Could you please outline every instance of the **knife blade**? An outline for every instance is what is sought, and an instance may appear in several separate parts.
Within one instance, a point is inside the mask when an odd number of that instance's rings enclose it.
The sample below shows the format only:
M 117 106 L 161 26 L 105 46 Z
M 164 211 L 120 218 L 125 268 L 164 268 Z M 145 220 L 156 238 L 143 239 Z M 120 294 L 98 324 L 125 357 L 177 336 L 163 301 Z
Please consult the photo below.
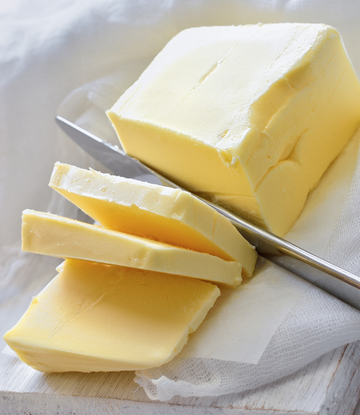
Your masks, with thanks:
M 324 290 L 350 305 L 360 310 L 360 278 L 353 274 L 279 237 L 256 226 L 221 207 L 210 202 L 198 196 L 193 195 L 209 205 L 221 214 L 228 218 L 238 230 L 257 250 L 261 256 L 286 269 Z M 60 128 L 76 143 L 91 156 L 114 174 L 125 177 L 185 190 L 159 173 L 143 164 L 138 160 L 129 156 L 117 146 L 111 144 L 85 130 L 62 117 L 57 116 L 56 121 Z

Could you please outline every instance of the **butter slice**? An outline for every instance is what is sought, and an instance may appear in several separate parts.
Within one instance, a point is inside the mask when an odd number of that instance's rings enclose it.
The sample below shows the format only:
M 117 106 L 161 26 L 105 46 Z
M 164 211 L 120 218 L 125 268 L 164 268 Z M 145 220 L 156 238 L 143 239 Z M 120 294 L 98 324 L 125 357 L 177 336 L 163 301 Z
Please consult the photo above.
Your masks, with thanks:
M 189 334 L 196 330 L 220 294 L 219 289 L 214 285 L 198 280 L 152 272 L 75 260 L 66 260 L 59 269 L 59 274 L 32 301 L 27 311 L 14 328 L 5 334 L 4 339 L 23 361 L 37 370 L 47 372 L 81 371 L 81 372 L 134 370 L 159 366 L 171 360 L 186 344 Z
M 71 258 L 99 262 L 116 265 L 179 275 L 206 280 L 233 287 L 238 286 L 241 282 L 241 265 L 235 261 L 226 261 L 218 257 L 169 245 L 148 239 L 131 235 L 48 213 L 39 212 L 31 210 L 24 210 L 22 217 L 22 250 L 30 252 L 64 258 Z
M 309 191 L 315 187 L 325 170 L 341 151 L 360 124 L 360 84 L 345 51 L 339 34 L 334 28 L 320 24 L 288 24 L 263 24 L 232 27 L 204 27 L 185 30 L 173 38 L 144 72 L 136 83 L 126 91 L 108 112 L 125 151 L 179 184 L 183 187 L 229 209 L 278 235 L 284 235 L 295 221 L 302 209 Z
M 160 241 L 172 245 L 210 254 L 227 261 L 238 261 L 242 266 L 242 274 L 246 277 L 251 275 L 255 266 L 257 254 L 253 246 L 249 244 L 229 221 L 213 209 L 187 192 L 162 186 L 142 182 L 102 173 L 92 170 L 87 170 L 61 163 L 56 163 L 50 181 L 50 186 L 76 205 L 92 218 L 107 228 Z

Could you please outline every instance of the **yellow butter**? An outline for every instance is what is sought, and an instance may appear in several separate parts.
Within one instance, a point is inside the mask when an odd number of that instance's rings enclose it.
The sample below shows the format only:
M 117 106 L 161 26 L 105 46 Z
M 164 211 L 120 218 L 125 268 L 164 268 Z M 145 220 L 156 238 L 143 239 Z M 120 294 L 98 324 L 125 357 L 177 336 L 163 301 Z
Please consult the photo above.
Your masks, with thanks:
M 308 193 L 317 183 L 328 166 L 342 150 L 360 123 L 360 85 L 337 31 L 329 26 L 318 24 L 259 24 L 234 27 L 204 27 L 185 30 L 170 41 L 132 87 L 128 89 L 108 113 L 126 152 L 193 192 L 224 206 L 279 235 L 286 234 L 303 208 Z
M 24 210 L 22 217 L 22 250 L 30 252 L 64 258 L 72 258 L 99 262 L 116 265 L 179 275 L 206 280 L 234 287 L 241 283 L 241 265 L 235 261 L 226 261 L 218 257 L 203 253 L 173 246 L 148 239 L 139 237 L 51 214 L 29 210 Z
M 50 186 L 67 198 L 94 219 L 107 228 L 160 241 L 172 245 L 210 254 L 228 261 L 238 261 L 242 266 L 243 276 L 251 276 L 257 259 L 257 254 L 253 246 L 248 243 L 228 220 L 213 209 L 187 192 L 102 173 L 92 170 L 87 170 L 65 164 L 56 163 L 50 181 Z
M 40 371 L 49 372 L 82 371 L 81 372 L 134 370 L 159 366 L 171 360 L 185 345 L 191 332 L 195 331 L 213 305 L 220 293 L 219 289 L 214 285 L 198 280 L 153 272 L 75 260 L 66 260 L 59 269 L 59 274 L 32 301 L 28 309 L 17 325 L 5 334 L 4 339 L 25 363 Z

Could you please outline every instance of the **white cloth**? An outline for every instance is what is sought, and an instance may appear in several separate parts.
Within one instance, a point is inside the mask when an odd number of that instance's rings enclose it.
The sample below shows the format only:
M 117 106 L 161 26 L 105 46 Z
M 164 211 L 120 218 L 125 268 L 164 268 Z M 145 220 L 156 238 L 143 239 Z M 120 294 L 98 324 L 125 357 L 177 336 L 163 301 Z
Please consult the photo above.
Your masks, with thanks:
M 20 221 L 22 209 L 31 208 L 75 217 L 79 213 L 75 208 L 46 188 L 54 162 L 59 160 L 85 167 L 97 165 L 57 130 L 53 119 L 59 111 L 88 125 L 92 130 L 110 141 L 115 139 L 104 126 L 103 109 L 111 106 L 109 97 L 124 90 L 172 36 L 187 27 L 203 25 L 221 25 L 289 21 L 326 23 L 335 26 L 341 33 L 356 70 L 360 75 L 360 45 L 358 41 L 358 29 L 360 21 L 360 5 L 359 1 L 272 1 L 261 0 L 195 1 L 87 0 L 55 1 L 51 2 L 18 0 L 0 7 L 0 138 L 1 142 L 0 185 L 0 203 L 3 220 L 0 235 L 0 286 L 4 299 L 14 296 L 21 285 L 14 286 L 9 282 L 15 273 L 29 277 L 29 257 L 20 252 Z M 277 331 L 257 364 L 241 363 L 236 364 L 205 358 L 197 362 L 178 359 L 160 369 L 138 373 L 139 379 L 149 396 L 155 399 L 167 399 L 175 394 L 203 396 L 239 391 L 262 384 L 292 372 L 330 349 L 360 338 L 359 313 L 311 287 L 292 311 L 277 325 Z M 357 215 L 360 168 L 358 167 L 339 217 L 331 226 L 328 242 L 322 253 L 333 261 L 356 273 L 360 271 L 359 252 L 354 248 L 359 237 L 359 220 Z M 94 89 L 85 96 L 73 90 L 91 81 Z M 35 275 L 31 278 L 46 279 L 46 273 L 53 277 L 53 268 L 36 266 L 45 275 Z M 318 325 L 331 328 L 331 333 L 324 329 L 320 342 L 314 342 Z M 310 353 L 296 354 L 300 346 Z M 279 354 L 286 356 L 283 364 L 279 365 Z M 311 309 L 317 315 L 318 319 L 312 319 Z M 108 94 L 107 88 L 118 88 Z M 197 373 L 187 371 L 194 366 Z M 292 331 L 301 326 L 303 331 Z M 204 384 L 204 377 L 211 380 Z M 226 382 L 220 381 L 219 373 Z M 58 108 L 67 95 L 67 100 Z

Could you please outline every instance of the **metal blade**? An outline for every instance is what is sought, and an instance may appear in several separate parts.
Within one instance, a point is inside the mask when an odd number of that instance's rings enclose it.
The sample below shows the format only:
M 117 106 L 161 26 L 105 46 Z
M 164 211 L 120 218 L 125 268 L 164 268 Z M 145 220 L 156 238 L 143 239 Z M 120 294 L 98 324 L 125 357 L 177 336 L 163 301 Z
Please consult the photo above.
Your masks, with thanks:
M 177 187 L 176 185 L 145 166 L 138 160 L 129 156 L 117 146 L 111 144 L 103 140 L 60 116 L 56 116 L 56 121 L 63 131 L 78 145 L 96 160 L 113 173 L 122 177 L 131 178 L 156 184 L 160 184 L 172 187 Z
M 212 207 L 230 220 L 233 224 L 250 243 L 255 246 L 259 254 L 271 261 L 301 277 L 360 310 L 360 278 L 353 274 L 322 259 L 242 219 L 223 208 L 195 195 L 193 195 Z M 129 156 L 117 147 L 110 144 L 61 117 L 56 117 L 56 121 L 69 137 L 95 159 L 115 174 L 126 177 L 185 190 L 135 159 Z

